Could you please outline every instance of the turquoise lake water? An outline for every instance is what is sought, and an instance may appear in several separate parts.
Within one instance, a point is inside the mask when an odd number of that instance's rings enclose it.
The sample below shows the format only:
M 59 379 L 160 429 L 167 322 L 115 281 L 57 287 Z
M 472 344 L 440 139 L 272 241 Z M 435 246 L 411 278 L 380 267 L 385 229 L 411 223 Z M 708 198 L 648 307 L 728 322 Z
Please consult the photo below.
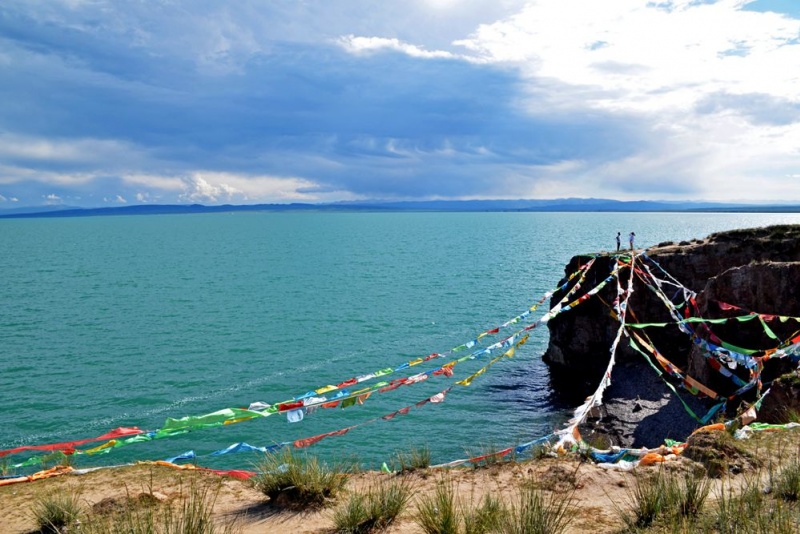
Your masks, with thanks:
M 800 222 L 798 214 L 468 213 L 267 213 L 0 220 L 0 276 L 0 448 L 90 438 L 124 425 L 155 431 L 168 418 L 209 413 L 224 408 L 282 401 L 317 388 L 458 346 L 522 313 L 557 284 L 571 255 L 612 249 L 616 232 L 636 231 L 639 246 L 702 237 L 719 230 Z M 326 439 L 307 450 L 326 458 L 354 455 L 373 468 L 399 450 L 428 445 L 435 463 L 461 458 L 489 447 L 506 447 L 548 434 L 565 420 L 567 408 L 550 391 L 547 369 L 540 360 L 547 344 L 547 329 L 537 329 L 514 358 L 501 361 L 469 387 L 454 386 L 444 403 L 414 408 L 406 415 L 356 428 L 343 436 Z M 433 395 L 488 363 L 485 358 L 458 364 L 454 379 L 439 377 L 372 397 L 362 406 L 320 410 L 296 424 L 279 415 L 120 448 L 107 455 L 78 459 L 77 466 L 107 465 L 171 457 L 191 449 L 201 456 L 240 441 L 260 446 L 312 436 L 366 422 Z M 218 468 L 251 468 L 255 453 L 199 458 L 198 464 Z M 450 361 L 438 359 L 388 378 L 407 376 Z M 29 455 L 7 456 L 11 464 Z

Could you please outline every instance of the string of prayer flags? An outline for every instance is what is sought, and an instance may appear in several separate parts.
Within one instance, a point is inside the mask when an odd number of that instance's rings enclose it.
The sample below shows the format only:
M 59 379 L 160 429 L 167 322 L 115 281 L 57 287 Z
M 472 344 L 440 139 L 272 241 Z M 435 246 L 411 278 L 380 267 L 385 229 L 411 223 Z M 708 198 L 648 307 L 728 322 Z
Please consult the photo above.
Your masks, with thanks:
M 634 268 L 636 256 L 632 255 L 630 259 L 630 274 L 627 287 L 624 291 L 620 284 L 618 275 L 616 279 L 617 283 L 618 309 L 618 319 L 620 326 L 610 349 L 609 363 L 597 389 L 582 405 L 575 409 L 573 416 L 568 422 L 568 427 L 556 433 L 560 436 L 557 447 L 562 448 L 566 445 L 582 441 L 579 434 L 578 427 L 586 418 L 591 408 L 601 404 L 604 391 L 611 382 L 611 373 L 615 364 L 616 351 L 624 329 L 627 306 L 627 301 L 633 292 Z M 620 263 L 616 269 L 618 273 Z

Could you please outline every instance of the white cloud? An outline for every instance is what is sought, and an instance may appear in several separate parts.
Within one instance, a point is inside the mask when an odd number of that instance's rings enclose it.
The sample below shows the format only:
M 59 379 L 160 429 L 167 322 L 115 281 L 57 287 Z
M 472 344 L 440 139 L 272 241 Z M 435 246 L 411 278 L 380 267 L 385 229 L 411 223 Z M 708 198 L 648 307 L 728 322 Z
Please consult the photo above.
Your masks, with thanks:
M 408 55 L 412 57 L 428 59 L 437 58 L 453 58 L 458 57 L 448 51 L 436 50 L 430 51 L 418 46 L 403 42 L 395 38 L 368 37 L 349 35 L 340 38 L 337 43 L 348 51 L 355 54 L 367 53 L 388 50 L 397 51 Z
M 0 154 L 10 157 L 37 159 L 48 159 L 73 160 L 78 156 L 78 152 L 74 146 L 62 145 L 48 141 L 41 140 L 34 142 L 22 140 L 9 140 L 7 136 L 3 136 L 0 140 Z
M 451 9 L 460 5 L 464 3 L 464 0 L 421 0 L 420 2 L 423 6 L 427 6 L 431 7 L 435 9 Z
M 62 198 L 55 194 L 49 194 L 43 197 L 45 200 L 45 204 L 51 205 L 54 204 L 60 204 L 64 201 L 63 200 Z
M 702 123 L 685 119 L 692 127 L 686 130 L 680 127 L 670 128 L 658 143 L 644 147 L 630 155 L 598 164 L 575 159 L 548 165 L 528 166 L 512 166 L 502 178 L 506 190 L 519 197 L 550 198 L 569 196 L 611 198 L 622 200 L 651 199 L 673 200 L 700 199 L 738 202 L 800 200 L 800 180 L 792 175 L 799 162 L 796 151 L 789 150 L 791 146 L 800 146 L 797 130 L 784 126 L 754 129 L 742 126 L 743 119 L 731 115 L 726 121 Z
M 193 202 L 210 202 L 231 201 L 235 194 L 242 192 L 223 182 L 218 182 L 215 184 L 209 182 L 199 173 L 195 173 L 184 179 L 184 192 L 179 197 L 181 200 Z
M 595 111 L 630 117 L 650 127 L 641 134 L 650 140 L 633 155 L 584 168 L 534 167 L 523 171 L 537 178 L 529 193 L 541 197 L 568 194 L 622 198 L 704 197 L 723 200 L 800 198 L 800 183 L 783 178 L 800 166 L 800 85 L 796 77 L 800 69 L 800 20 L 775 14 L 744 11 L 747 0 L 721 0 L 711 3 L 682 0 L 647 2 L 632 0 L 587 1 L 573 0 L 535 0 L 517 14 L 478 28 L 469 38 L 456 41 L 478 60 L 517 69 L 527 87 L 528 99 L 520 102 L 526 112 L 534 115 L 591 113 Z
M 584 161 L 576 160 L 566 160 L 546 165 L 512 166 L 500 179 L 503 184 L 503 189 L 508 191 L 510 195 L 522 198 L 548 198 L 571 197 L 584 197 L 588 196 L 585 182 L 573 179 L 588 171 L 590 167 Z
M 601 2 L 574 0 L 542 0 L 532 3 L 516 15 L 494 23 L 481 25 L 471 37 L 456 42 L 482 60 L 514 65 L 529 79 L 550 79 L 575 88 L 594 88 L 596 97 L 584 90 L 574 95 L 577 104 L 609 109 L 652 111 L 680 108 L 690 105 L 703 95 L 724 90 L 736 93 L 763 93 L 796 100 L 800 98 L 800 87 L 794 74 L 800 70 L 800 45 L 796 41 L 800 28 L 800 21 L 773 14 L 743 11 L 746 0 L 720 0 L 713 4 L 682 1 L 655 3 L 632 0 L 612 0 Z
M 77 172 L 55 171 L 35 169 L 18 166 L 4 165 L 0 164 L 0 183 L 5 185 L 16 184 L 27 182 L 35 182 L 44 183 L 61 186 L 77 186 L 86 184 L 97 178 L 97 174 L 92 172 Z
M 140 152 L 134 147 L 122 141 L 86 138 L 78 139 L 67 139 L 49 138 L 7 134 L 0 134 L 0 156 L 7 160 L 12 159 L 18 160 L 55 162 L 62 163 L 79 163 L 94 162 L 102 160 L 130 160 L 131 152 Z
M 184 179 L 179 176 L 174 176 L 138 173 L 131 173 L 122 176 L 123 182 L 132 185 L 143 186 L 149 188 L 167 191 L 178 192 L 182 191 L 186 188 Z
M 312 181 L 303 178 L 256 175 L 248 175 L 220 172 L 197 172 L 183 178 L 184 192 L 180 195 L 183 200 L 195 202 L 215 202 L 239 200 L 269 202 L 304 201 L 317 201 L 321 197 L 315 192 L 320 186 Z
M 197 171 L 192 173 L 169 176 L 147 174 L 133 174 L 122 177 L 125 183 L 147 188 L 146 190 L 137 192 L 136 197 L 139 202 L 147 202 L 159 197 L 159 193 L 177 193 L 177 199 L 184 202 L 205 203 L 236 202 L 287 202 L 294 201 L 317 202 L 332 198 L 341 198 L 350 196 L 341 190 L 338 197 L 335 191 L 324 191 L 320 184 L 304 178 L 261 175 L 240 174 L 228 172 L 204 171 Z

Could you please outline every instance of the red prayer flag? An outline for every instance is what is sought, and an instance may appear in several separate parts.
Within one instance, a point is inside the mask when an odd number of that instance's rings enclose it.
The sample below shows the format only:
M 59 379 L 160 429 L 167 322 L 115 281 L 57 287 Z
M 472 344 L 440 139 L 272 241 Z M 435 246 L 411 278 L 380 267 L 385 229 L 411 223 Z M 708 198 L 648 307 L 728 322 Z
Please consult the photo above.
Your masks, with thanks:
M 42 451 L 73 450 L 77 446 L 92 442 L 115 439 L 121 437 L 137 435 L 145 432 L 136 427 L 119 427 L 107 433 L 97 437 L 67 442 L 41 445 L 28 445 L 0 451 L 0 457 L 19 452 L 31 450 Z

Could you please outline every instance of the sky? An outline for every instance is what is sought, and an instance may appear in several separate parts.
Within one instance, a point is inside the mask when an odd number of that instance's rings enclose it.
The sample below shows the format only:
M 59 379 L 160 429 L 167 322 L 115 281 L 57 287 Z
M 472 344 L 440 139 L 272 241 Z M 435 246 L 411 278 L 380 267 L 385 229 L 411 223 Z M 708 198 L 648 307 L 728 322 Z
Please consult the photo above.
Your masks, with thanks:
M 50 204 L 88 207 L 174 203 L 231 204 L 395 200 L 605 198 L 623 200 L 694 200 L 736 202 L 800 202 L 800 3 L 796 0 L 151 0 L 4 0 L 0 5 L 0 209 Z

